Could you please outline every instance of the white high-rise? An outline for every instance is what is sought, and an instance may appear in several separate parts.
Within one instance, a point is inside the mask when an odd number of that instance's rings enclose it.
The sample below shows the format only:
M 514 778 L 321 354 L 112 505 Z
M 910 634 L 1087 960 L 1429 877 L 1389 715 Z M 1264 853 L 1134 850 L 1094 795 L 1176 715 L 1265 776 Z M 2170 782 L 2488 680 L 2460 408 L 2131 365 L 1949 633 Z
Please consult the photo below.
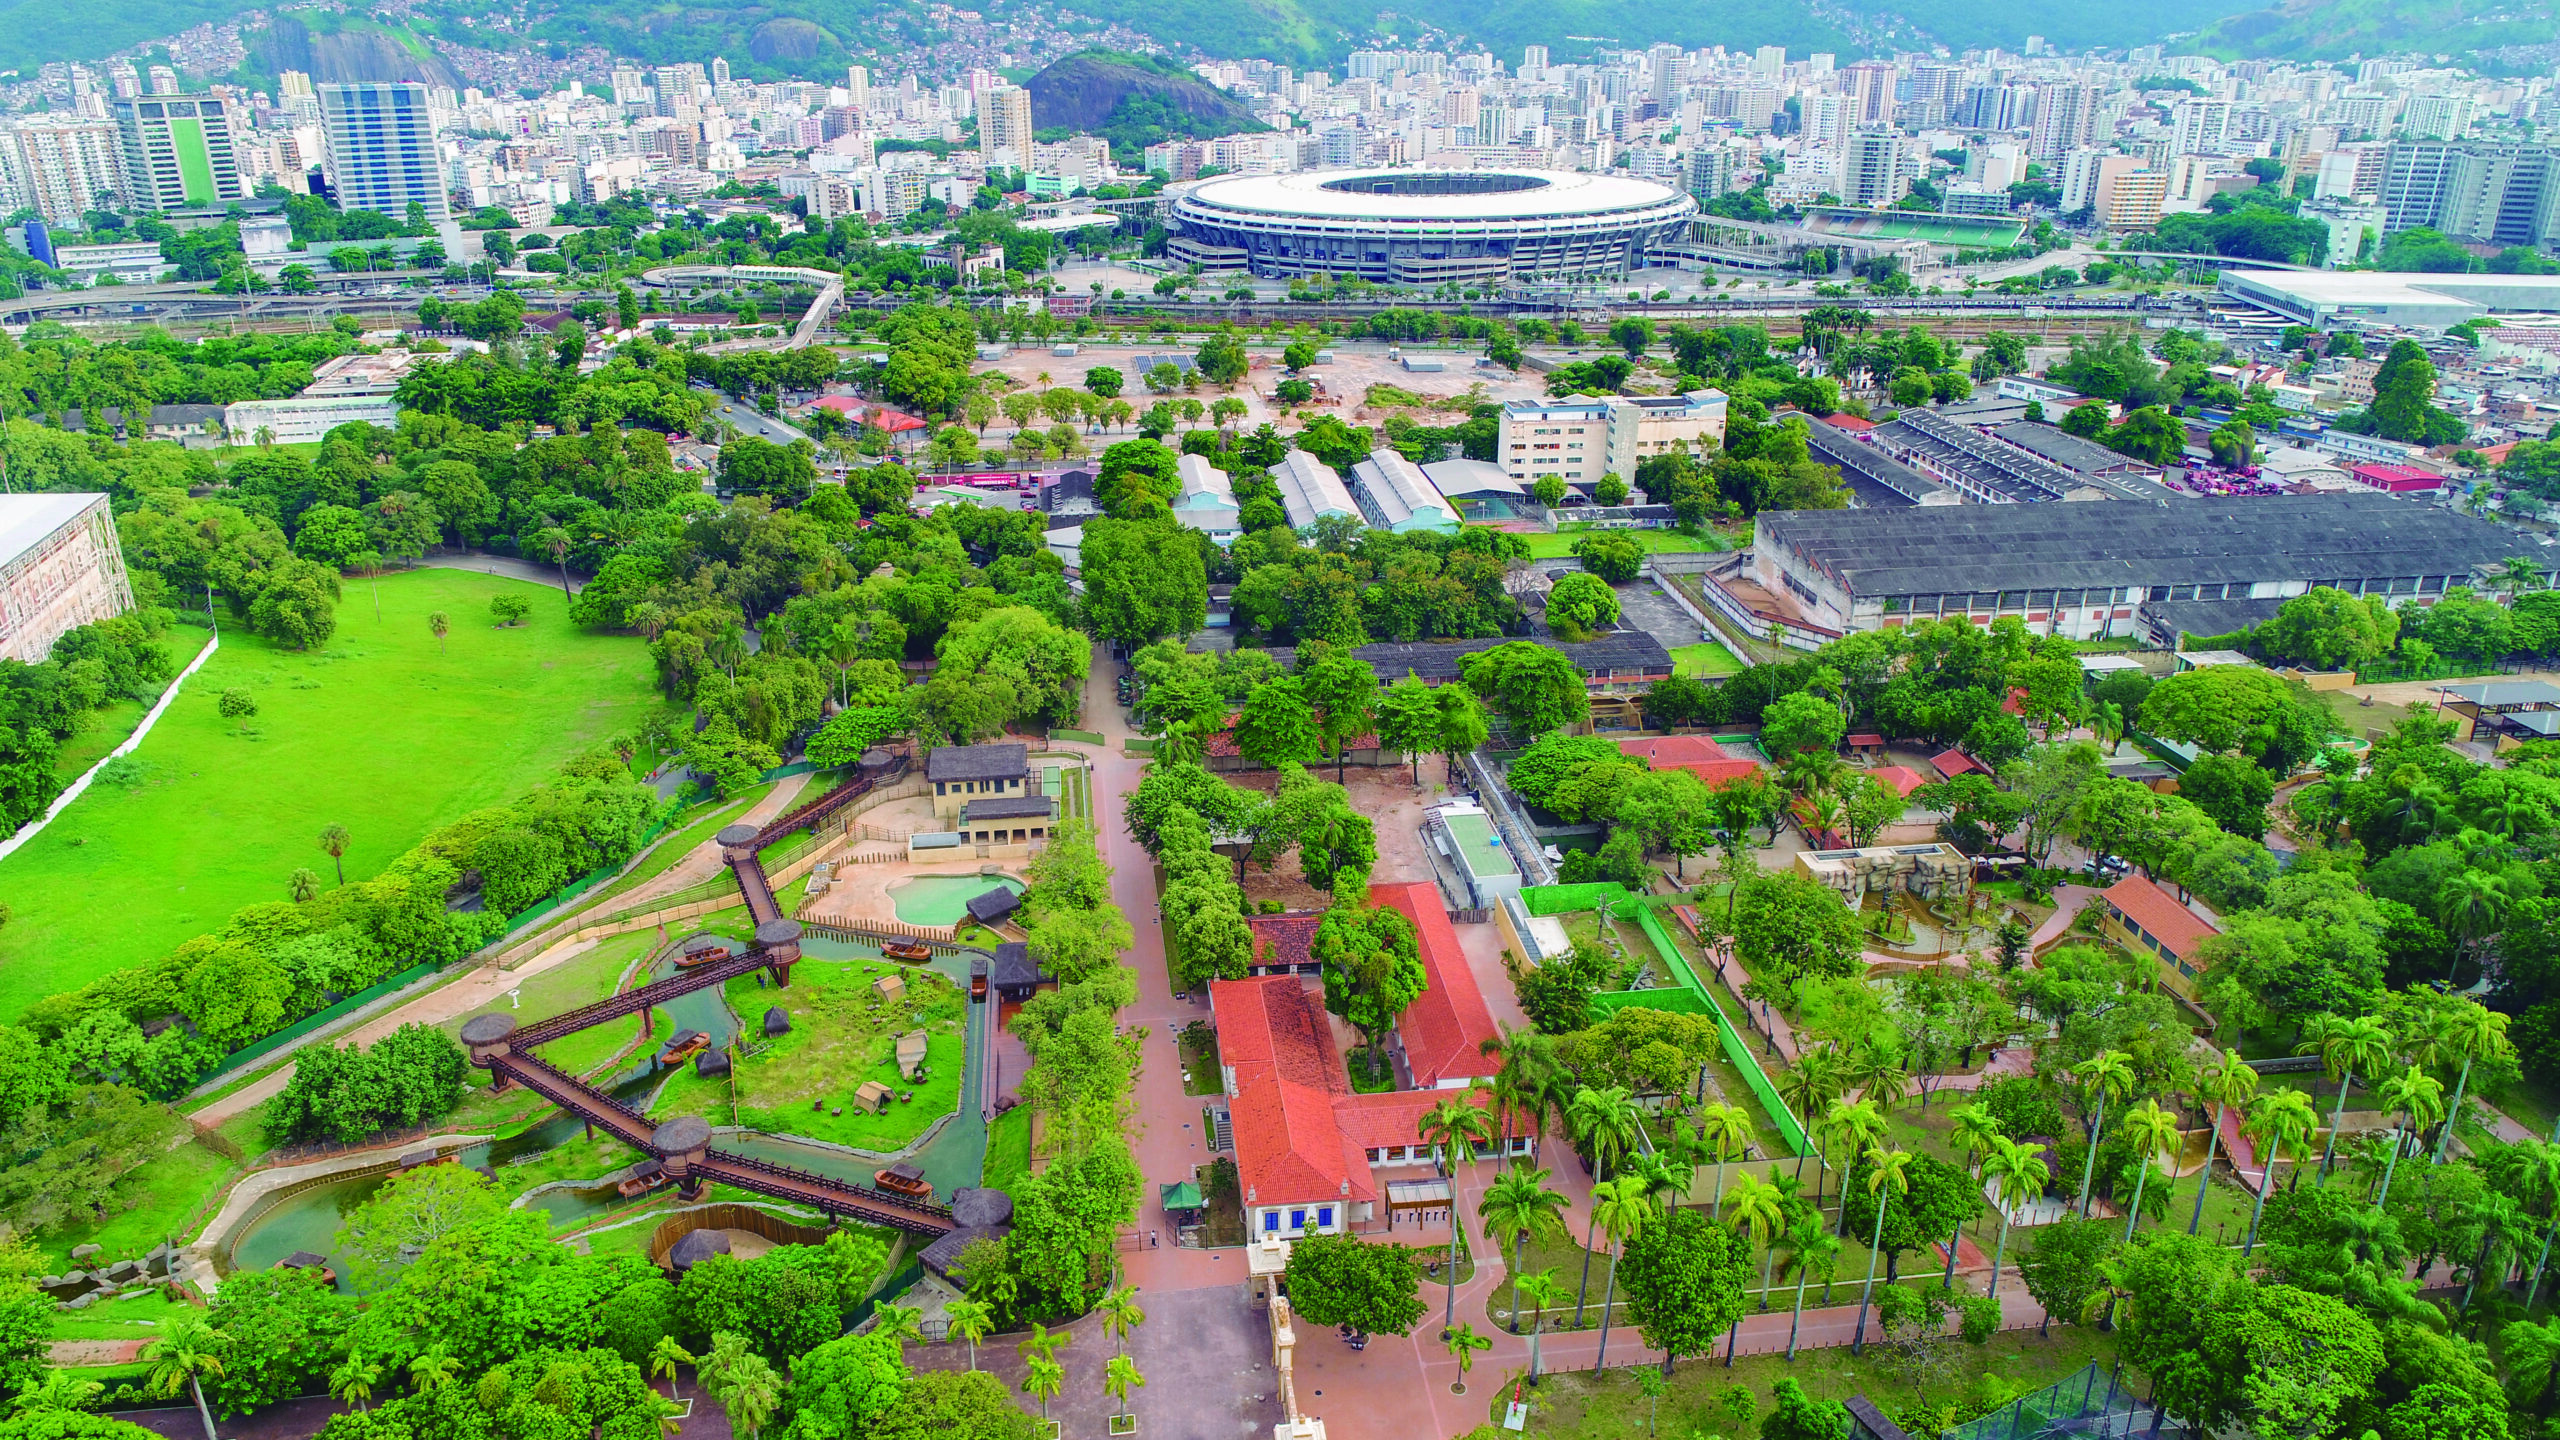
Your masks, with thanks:
M 990 168 L 1027 168 L 1032 159 L 1033 131 L 1031 96 L 1028 89 L 1001 83 L 982 92 L 978 119 L 981 156 Z
M 437 131 L 431 114 L 427 87 L 419 83 L 327 83 L 318 86 L 326 144 L 325 165 L 328 183 L 342 210 L 364 210 L 402 217 L 413 203 L 422 207 L 429 222 L 451 219 Z
M 84 228 L 84 215 L 90 210 L 114 210 L 124 206 L 123 148 L 118 128 L 113 121 L 30 115 L 0 130 L 0 182 L 10 208 L 33 207 L 50 226 L 75 230 Z

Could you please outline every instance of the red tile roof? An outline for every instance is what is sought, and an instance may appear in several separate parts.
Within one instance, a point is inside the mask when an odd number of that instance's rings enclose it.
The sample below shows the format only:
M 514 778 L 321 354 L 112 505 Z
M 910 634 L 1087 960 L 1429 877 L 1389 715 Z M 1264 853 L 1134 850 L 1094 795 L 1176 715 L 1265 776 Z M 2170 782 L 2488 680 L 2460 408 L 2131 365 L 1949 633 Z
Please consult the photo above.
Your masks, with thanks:
M 2103 898 L 2177 958 L 2192 960 L 2201 941 L 2221 932 L 2149 879 L 2133 874 L 2105 891 Z
M 1851 748 L 1882 748 L 1885 743 L 1884 738 L 1879 732 L 1860 732 L 1846 736 L 1844 743 Z
M 1415 923 L 1428 988 L 1406 1010 L 1398 1026 L 1415 1085 L 1428 1089 L 1445 1081 L 1492 1076 L 1500 1068 L 1494 1058 L 1481 1054 L 1480 1043 L 1499 1034 L 1449 920 L 1437 885 L 1423 882 L 1372 886 L 1372 903 L 1393 907 Z
M 1879 767 L 1869 770 L 1868 774 L 1893 789 L 1898 796 L 1908 798 L 1916 788 L 1927 782 L 1926 778 L 1908 767 L 1896 765 Z
M 1758 762 L 1731 754 L 1707 736 L 1675 735 L 1620 740 L 1618 746 L 1623 755 L 1647 761 L 1651 769 L 1686 769 L 1712 788 L 1758 772 Z
M 1254 937 L 1253 964 L 1263 966 L 1312 964 L 1311 945 L 1323 916 L 1323 911 L 1303 911 L 1271 915 L 1256 915 L 1245 917 Z
M 1933 757 L 1931 762 L 1944 778 L 1953 779 L 1962 774 L 1976 772 L 1988 775 L 1990 771 L 1963 751 L 1951 748 Z
M 1417 1090 L 1354 1094 L 1337 1105 L 1336 1118 L 1347 1145 L 1364 1152 L 1369 1149 L 1422 1143 L 1421 1118 L 1443 1101 L 1452 1098 L 1469 1099 L 1480 1107 L 1490 1109 L 1490 1097 L 1455 1089 L 1441 1090 Z
M 1236 1072 L 1230 1107 L 1240 1174 L 1248 1205 L 1373 1198 L 1364 1162 L 1346 1140 L 1336 1120 L 1336 1106 L 1351 1092 L 1321 1001 L 1294 976 L 1270 976 L 1211 983 L 1211 1003 L 1218 1022 L 1222 1064 Z
M 1877 428 L 1876 422 L 1842 412 L 1825 417 L 1827 423 L 1836 428 L 1855 433 L 1862 433 Z

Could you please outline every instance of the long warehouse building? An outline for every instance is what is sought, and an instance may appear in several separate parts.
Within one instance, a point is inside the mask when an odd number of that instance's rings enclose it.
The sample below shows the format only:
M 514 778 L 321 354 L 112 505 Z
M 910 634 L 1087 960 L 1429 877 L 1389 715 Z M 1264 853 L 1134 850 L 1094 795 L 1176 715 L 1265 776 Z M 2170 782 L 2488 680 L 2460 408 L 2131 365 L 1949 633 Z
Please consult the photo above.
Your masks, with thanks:
M 2227 500 L 2208 505 L 2057 504 L 1932 506 L 1763 513 L 1758 520 L 1747 576 L 1803 622 L 1832 631 L 1873 631 L 1922 619 L 1967 615 L 1982 625 L 2001 615 L 2019 616 L 2037 632 L 2089 639 L 2142 634 L 2141 607 L 2179 603 L 2188 628 L 2212 622 L 2202 605 L 2280 599 L 2320 585 L 2426 604 L 2518 548 L 2515 538 L 2498 524 L 2376 493 L 2324 493 Z

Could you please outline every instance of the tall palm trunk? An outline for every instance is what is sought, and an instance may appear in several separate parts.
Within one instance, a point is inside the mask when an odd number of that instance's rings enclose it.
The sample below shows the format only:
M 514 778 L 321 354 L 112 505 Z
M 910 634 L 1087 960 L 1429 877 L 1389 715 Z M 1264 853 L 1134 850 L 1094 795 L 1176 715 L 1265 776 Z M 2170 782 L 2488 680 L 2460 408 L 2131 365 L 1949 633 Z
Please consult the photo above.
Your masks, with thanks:
M 1519 1332 L 1518 1308 L 1519 1304 L 1519 1281 L 1527 1231 L 1523 1230 L 1515 1235 L 1511 1313 L 1510 1330 L 1516 1336 Z
M 1601 1340 L 1593 1372 L 1595 1377 L 1603 1373 L 1607 1345 L 1611 1327 L 1611 1317 L 1614 1301 L 1614 1276 L 1620 1247 L 1613 1245 L 1612 1259 L 1604 1289 L 1604 1302 Z
M 2460 1114 L 2468 1077 L 2473 1061 L 2472 1057 L 2466 1056 L 2432 1158 L 2432 1163 L 2442 1164 L 2452 1136 L 2456 1121 Z
M 1877 1265 L 1877 1252 L 1880 1248 L 1881 1229 L 1889 1203 L 1889 1191 L 1879 1190 L 1879 1207 L 1871 1243 L 1870 1271 L 1863 1290 L 1856 1330 L 1853 1338 L 1852 1355 L 1861 1355 L 1868 1308 L 1872 1299 Z
M 2333 1120 L 2326 1139 L 2319 1168 L 2317 1183 L 2324 1186 L 2329 1175 L 2336 1141 L 2343 1123 L 2343 1108 L 2352 1085 L 2353 1070 L 2351 1065 L 2343 1071 L 2338 1098 L 2333 1113 Z
M 2221 1124 L 2227 1116 L 2228 1105 L 2218 1103 L 2214 1123 L 2209 1134 L 2208 1152 L 2199 1176 L 2197 1193 L 2191 1217 L 2188 1234 L 2192 1236 L 2198 1233 L 2205 1201 L 2210 1185 L 2211 1167 L 2215 1157 Z
M 2273 1172 L 2276 1161 L 2275 1150 L 2280 1147 L 2270 1146 L 2270 1153 L 2262 1157 L 2262 1180 L 2254 1202 L 2251 1222 L 2244 1245 L 2243 1256 L 2244 1261 L 2249 1257 L 2254 1248 L 2266 1199 L 2272 1187 Z M 2297 1163 L 2297 1180 L 2300 1167 Z
M 1791 1323 L 1790 1336 L 1786 1357 L 1790 1364 L 1795 1356 L 1800 1330 L 1801 1318 L 1810 1273 L 1799 1253 L 1798 1260 L 1799 1280 Z
M 2101 1143 L 2107 1096 L 2102 1089 L 2088 1142 L 2088 1151 L 2084 1166 L 2084 1174 L 2076 1207 L 2083 1218 L 2088 1218 L 2091 1187 L 2094 1177 L 2094 1167 Z
M 1587 1298 L 1588 1273 L 1590 1269 L 1593 1249 L 1596 1244 L 1597 1223 L 1595 1206 L 1595 1214 L 1586 1238 L 1585 1262 L 1577 1295 L 1575 1328 L 1579 1329 L 1583 1323 L 1585 1302 Z
M 2148 1156 L 2140 1160 L 2136 1191 L 2128 1211 L 2126 1230 L 2122 1243 L 2129 1244 L 2140 1215 L 2143 1196 L 2151 1166 Z
M 2392 1148 L 2381 1183 L 2380 1191 L 2373 1202 L 2373 1207 L 2378 1211 L 2385 1205 L 2396 1168 L 2396 1162 L 2407 1140 L 2406 1125 L 2393 1133 Z
M 1988 1297 L 1996 1299 L 2001 1267 L 2005 1254 L 2005 1241 L 2010 1222 L 2007 1206 L 2001 1207 L 2001 1222 L 1992 1271 L 1987 1292 Z
M 199 1377 L 191 1374 L 189 1378 L 189 1385 L 207 1440 L 218 1440 L 214 1424 L 202 1391 Z

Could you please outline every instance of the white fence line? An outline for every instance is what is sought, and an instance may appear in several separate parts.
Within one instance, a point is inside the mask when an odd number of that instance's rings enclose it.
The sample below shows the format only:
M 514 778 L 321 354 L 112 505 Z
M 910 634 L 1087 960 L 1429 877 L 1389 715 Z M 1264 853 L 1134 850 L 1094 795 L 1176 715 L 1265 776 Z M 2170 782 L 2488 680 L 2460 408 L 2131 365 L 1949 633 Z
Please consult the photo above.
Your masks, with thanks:
M 0 844 L 0 859 L 4 859 L 39 834 L 60 814 L 82 795 L 98 774 L 107 764 L 132 752 L 148 734 L 178 695 L 185 681 L 196 673 L 219 647 L 217 631 L 208 640 L 194 660 L 173 680 L 159 699 L 142 718 L 129 737 L 81 775 L 56 798 L 41 817 L 31 821 Z

